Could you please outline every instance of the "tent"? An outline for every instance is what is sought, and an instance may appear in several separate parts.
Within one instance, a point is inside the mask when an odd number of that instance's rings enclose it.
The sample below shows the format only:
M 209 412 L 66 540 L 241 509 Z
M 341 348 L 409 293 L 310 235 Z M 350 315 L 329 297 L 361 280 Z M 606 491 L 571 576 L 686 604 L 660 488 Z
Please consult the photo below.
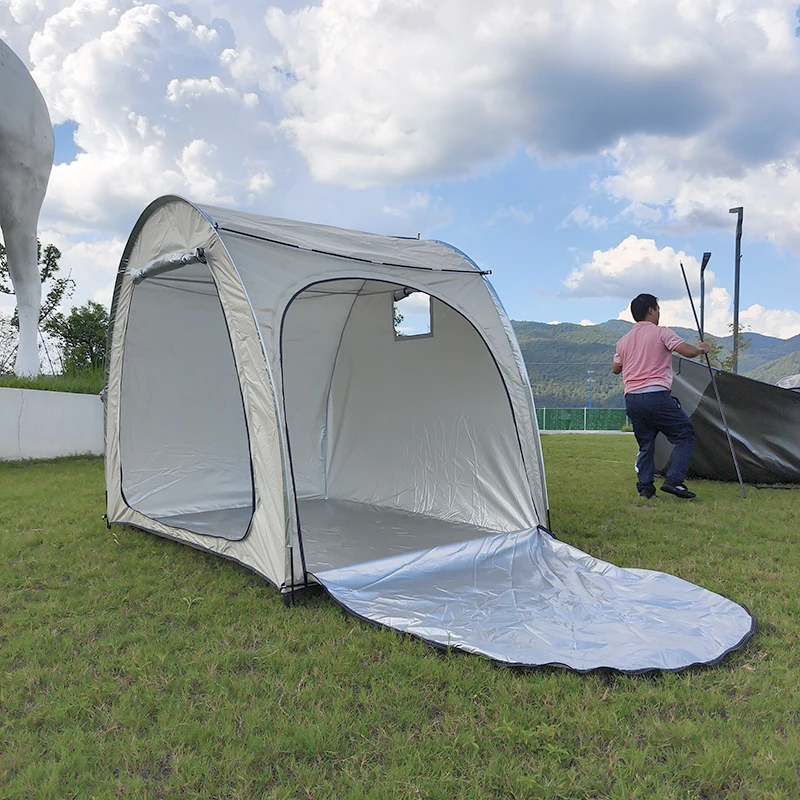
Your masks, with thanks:
M 548 530 L 547 490 L 531 389 L 512 327 L 484 272 L 459 250 L 439 242 L 387 237 L 197 205 L 170 195 L 150 204 L 133 228 L 120 264 L 112 303 L 106 401 L 107 522 L 128 524 L 229 558 L 257 572 L 287 595 L 314 580 L 353 613 L 442 645 L 479 653 L 513 664 L 561 664 L 579 670 L 609 667 L 632 672 L 714 662 L 752 635 L 754 621 L 744 607 L 674 577 L 644 570 L 619 570 L 556 540 Z M 397 303 L 409 295 L 424 299 L 429 315 L 427 328 L 417 336 L 397 330 Z
M 776 385 L 781 388 L 790 389 L 794 391 L 800 391 L 800 372 L 783 378 L 777 381 Z
M 743 481 L 756 484 L 800 483 L 800 395 L 789 388 L 783 388 L 732 373 L 714 369 L 714 374 Z M 695 427 L 696 442 L 690 465 L 689 476 L 722 481 L 738 481 L 736 471 L 707 365 L 673 355 L 673 392 Z M 673 447 L 659 434 L 656 443 L 656 467 L 659 472 L 666 473 Z

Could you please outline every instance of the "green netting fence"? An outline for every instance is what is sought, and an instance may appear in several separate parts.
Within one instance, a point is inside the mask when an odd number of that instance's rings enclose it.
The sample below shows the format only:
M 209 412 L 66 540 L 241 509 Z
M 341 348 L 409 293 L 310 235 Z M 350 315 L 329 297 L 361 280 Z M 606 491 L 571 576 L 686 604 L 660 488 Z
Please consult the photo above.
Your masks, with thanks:
M 585 408 L 536 408 L 537 420 L 540 430 L 561 430 L 618 431 L 628 424 L 625 409 Z

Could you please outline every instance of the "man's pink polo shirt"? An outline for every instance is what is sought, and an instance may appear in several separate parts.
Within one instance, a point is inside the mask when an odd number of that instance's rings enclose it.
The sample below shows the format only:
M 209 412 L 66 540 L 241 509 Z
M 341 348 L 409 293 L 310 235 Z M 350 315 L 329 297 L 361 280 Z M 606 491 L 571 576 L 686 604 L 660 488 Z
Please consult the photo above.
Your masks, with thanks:
M 672 379 L 671 356 L 673 350 L 684 341 L 668 328 L 658 326 L 648 321 L 641 321 L 634 324 L 631 330 L 617 342 L 614 362 L 623 365 L 624 394 L 634 392 L 652 386 L 662 386 L 667 390 L 671 389 Z

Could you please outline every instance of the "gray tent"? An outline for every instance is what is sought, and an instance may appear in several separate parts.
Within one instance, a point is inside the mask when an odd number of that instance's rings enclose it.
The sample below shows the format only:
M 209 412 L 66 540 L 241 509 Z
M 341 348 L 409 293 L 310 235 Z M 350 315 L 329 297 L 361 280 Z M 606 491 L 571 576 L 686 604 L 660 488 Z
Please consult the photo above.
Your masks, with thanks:
M 718 390 L 743 480 L 753 484 L 800 483 L 800 393 L 732 373 L 714 370 Z M 690 476 L 721 481 L 737 481 L 737 475 L 708 366 L 675 356 L 672 361 L 674 376 L 672 392 L 692 421 L 697 439 L 690 466 Z M 656 440 L 656 467 L 661 473 L 666 472 L 673 448 L 662 435 Z
M 136 224 L 124 252 L 114 292 L 106 406 L 106 470 L 108 523 L 126 523 L 226 557 L 254 570 L 286 593 L 316 580 L 353 613 L 439 644 L 487 654 L 503 662 L 533 665 L 559 663 L 580 670 L 608 667 L 624 670 L 671 669 L 715 661 L 750 637 L 754 622 L 744 607 L 666 574 L 615 568 L 555 540 L 549 532 L 545 477 L 530 387 L 512 327 L 484 272 L 458 250 L 438 242 L 392 238 L 199 206 L 175 196 L 152 202 Z M 396 300 L 413 293 L 428 300 L 430 317 L 425 336 L 399 336 L 394 320 Z

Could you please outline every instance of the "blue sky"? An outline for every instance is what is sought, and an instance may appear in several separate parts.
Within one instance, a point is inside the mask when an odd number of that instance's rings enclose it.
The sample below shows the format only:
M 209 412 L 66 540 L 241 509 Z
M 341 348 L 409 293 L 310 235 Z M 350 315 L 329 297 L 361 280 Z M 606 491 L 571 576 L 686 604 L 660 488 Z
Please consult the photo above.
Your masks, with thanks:
M 649 290 L 662 298 L 662 323 L 692 326 L 678 261 L 684 261 L 696 294 L 699 257 L 707 250 L 713 254 L 706 276 L 708 329 L 723 335 L 732 317 L 735 216 L 727 213 L 731 206 L 745 206 L 740 308 L 742 321 L 754 331 L 784 337 L 800 334 L 800 61 L 796 6 L 776 0 L 704 0 L 689 4 L 663 0 L 577 0 L 568 6 L 555 0 L 508 0 L 491 8 L 476 0 L 329 0 L 324 4 L 247 4 L 198 0 L 189 6 L 173 3 L 0 0 L 0 35 L 30 67 L 48 104 L 56 133 L 56 161 L 40 223 L 41 238 L 57 243 L 79 287 L 72 302 L 93 298 L 108 303 L 123 243 L 141 210 L 159 194 L 176 193 L 198 201 L 390 234 L 442 239 L 455 245 L 492 273 L 491 279 L 512 319 L 596 323 L 623 315 L 631 296 Z

